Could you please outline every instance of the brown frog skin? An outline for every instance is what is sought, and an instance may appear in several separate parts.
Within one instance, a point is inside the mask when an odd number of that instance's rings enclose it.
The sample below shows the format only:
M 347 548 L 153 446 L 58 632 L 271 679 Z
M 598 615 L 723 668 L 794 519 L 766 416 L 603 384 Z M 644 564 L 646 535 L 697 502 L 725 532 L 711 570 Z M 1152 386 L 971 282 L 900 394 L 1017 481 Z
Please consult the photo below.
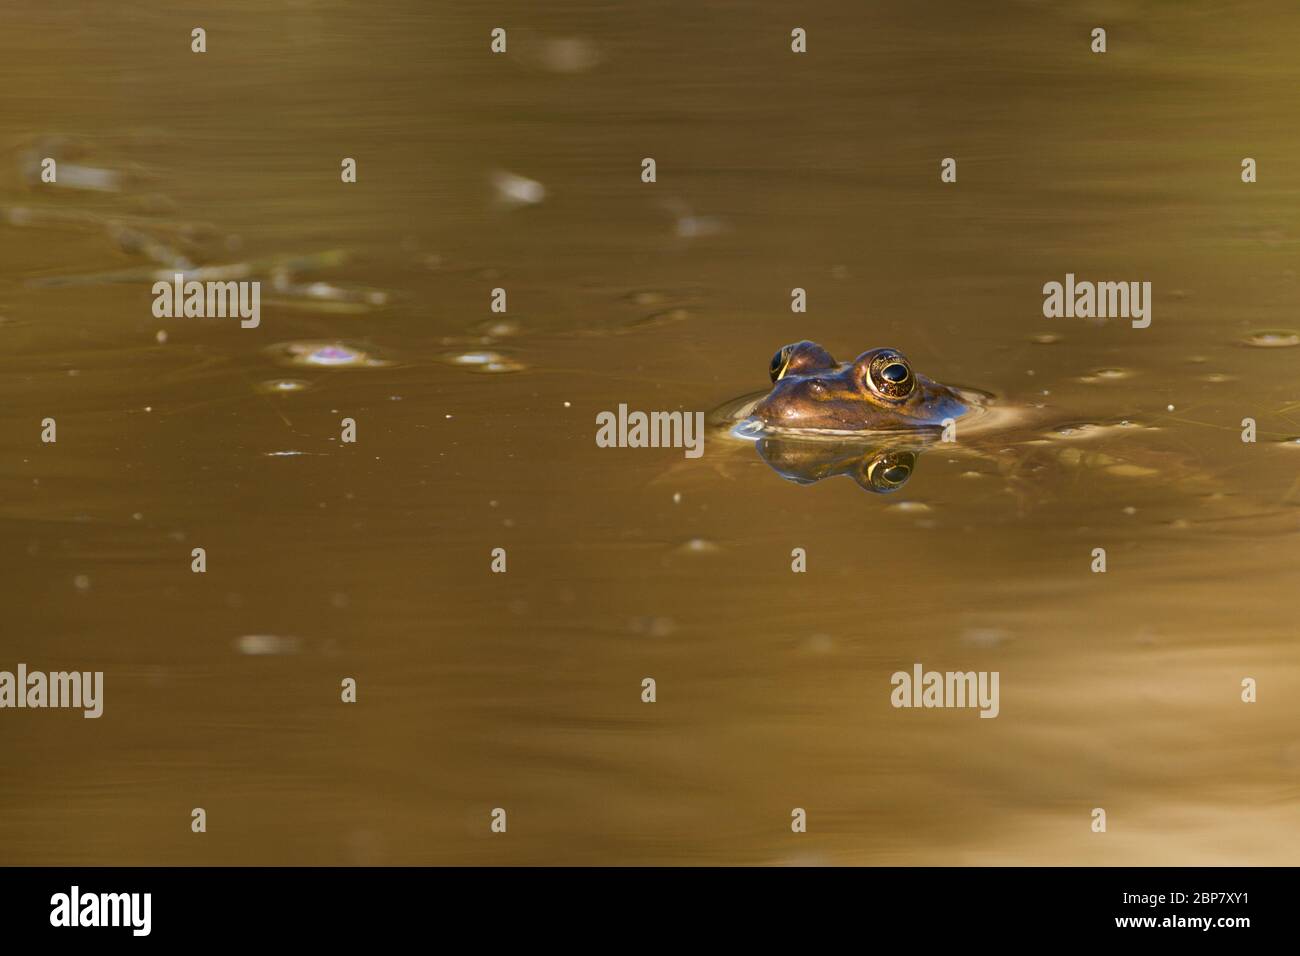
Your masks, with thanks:
M 749 415 L 767 425 L 781 429 L 848 432 L 939 428 L 948 419 L 957 420 L 970 409 L 959 390 L 940 384 L 916 372 L 907 358 L 896 348 L 877 348 L 863 353 L 852 362 L 838 363 L 823 347 L 806 340 L 780 348 L 769 367 L 774 388 L 753 407 Z

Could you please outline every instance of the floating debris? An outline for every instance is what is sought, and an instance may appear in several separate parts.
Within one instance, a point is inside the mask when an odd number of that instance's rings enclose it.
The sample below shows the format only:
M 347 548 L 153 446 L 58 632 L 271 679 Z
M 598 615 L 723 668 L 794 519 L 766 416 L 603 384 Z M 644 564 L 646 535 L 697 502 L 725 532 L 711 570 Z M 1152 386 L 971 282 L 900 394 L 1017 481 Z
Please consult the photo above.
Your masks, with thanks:
M 718 553 L 723 549 L 718 545 L 702 538 L 693 538 L 678 546 L 675 551 L 679 553 L 700 555 Z
M 676 622 L 670 617 L 656 616 L 642 616 L 631 619 L 628 628 L 631 633 L 657 638 L 671 636 L 677 629 Z
M 1108 426 L 1095 422 L 1066 423 L 1054 428 L 1051 433 L 1054 437 L 1074 439 L 1095 437 L 1107 430 Z
M 602 61 L 603 57 L 594 43 L 579 37 L 542 38 L 530 49 L 532 62 L 538 67 L 549 72 L 561 74 L 575 74 L 589 71 Z
M 194 263 L 176 248 L 160 241 L 148 233 L 139 229 L 116 223 L 110 223 L 108 232 L 111 240 L 123 251 L 129 254 L 140 255 L 168 268 L 183 272 L 194 268 Z
M 1125 462 L 1108 466 L 1104 469 L 1110 474 L 1120 477 L 1132 478 L 1137 477 L 1151 477 L 1161 474 L 1157 469 Z
M 490 179 L 495 191 L 497 201 L 502 204 L 513 206 L 532 205 L 541 203 L 546 198 L 546 189 L 540 182 L 503 170 L 497 170 L 492 173 Z
M 478 322 L 472 327 L 475 333 L 490 339 L 503 338 L 519 335 L 523 330 L 522 324 L 518 320 L 502 318 L 493 318 Z
M 1291 347 L 1300 344 L 1300 334 L 1290 330 L 1262 330 L 1250 334 L 1241 340 L 1241 344 L 1252 347 L 1265 348 Z
M 302 380 L 286 379 L 276 379 L 258 383 L 255 387 L 258 392 L 269 394 L 283 394 L 303 391 L 311 387 L 310 383 Z
M 125 177 L 121 171 L 107 168 L 93 167 L 62 162 L 57 165 L 57 179 L 51 185 L 62 188 L 99 192 L 116 193 L 121 191 Z M 40 164 L 37 160 L 29 180 L 35 182 L 40 182 Z
M 1063 336 L 1055 333 L 1041 333 L 1031 337 L 1030 341 L 1035 344 L 1040 344 L 1044 345 L 1060 343 L 1063 339 Z
M 472 371 L 484 373 L 500 373 L 521 371 L 527 369 L 525 365 L 498 353 L 489 351 L 472 352 L 449 354 L 443 357 L 448 364 L 466 368 Z
M 279 363 L 284 365 L 341 368 L 381 367 L 391 363 L 376 358 L 368 353 L 339 342 L 308 342 L 283 343 L 270 347 L 269 352 L 274 355 Z
M 1122 380 L 1132 377 L 1133 373 L 1131 369 L 1117 368 L 1100 368 L 1092 371 L 1087 375 L 1079 377 L 1078 381 L 1088 384 L 1094 384 L 1100 382 Z
M 293 283 L 291 267 L 287 264 L 276 269 L 271 276 L 271 296 L 267 301 L 295 308 L 309 308 L 314 310 L 339 313 L 352 312 L 364 312 L 387 305 L 391 296 L 383 290 L 367 288 L 346 288 L 323 282 Z
M 725 221 L 717 217 L 709 216 L 697 216 L 688 204 L 676 197 L 662 201 L 662 206 L 670 212 L 674 218 L 674 233 L 678 238 L 691 239 L 716 235 L 727 231 L 728 227 Z
M 178 273 L 183 281 L 226 281 L 250 279 L 277 274 L 284 270 L 294 272 L 334 267 L 346 261 L 347 253 L 342 250 L 329 250 L 322 252 L 303 255 L 277 256 L 240 262 L 199 266 L 186 269 L 176 267 L 160 268 L 136 268 L 96 273 L 34 278 L 27 280 L 27 285 L 37 287 L 68 286 L 107 283 L 153 281 L 173 281 Z
M 929 505 L 921 502 L 913 501 L 904 501 L 891 504 L 886 507 L 887 510 L 899 513 L 912 514 L 927 513 L 932 510 Z
M 1008 631 L 998 628 L 968 628 L 960 636 L 961 643 L 971 646 L 983 648 L 988 648 L 1000 646 L 1010 639 L 1011 635 Z
M 250 656 L 288 655 L 295 654 L 300 650 L 301 642 L 299 638 L 273 635 L 245 635 L 236 639 L 235 646 L 238 653 Z

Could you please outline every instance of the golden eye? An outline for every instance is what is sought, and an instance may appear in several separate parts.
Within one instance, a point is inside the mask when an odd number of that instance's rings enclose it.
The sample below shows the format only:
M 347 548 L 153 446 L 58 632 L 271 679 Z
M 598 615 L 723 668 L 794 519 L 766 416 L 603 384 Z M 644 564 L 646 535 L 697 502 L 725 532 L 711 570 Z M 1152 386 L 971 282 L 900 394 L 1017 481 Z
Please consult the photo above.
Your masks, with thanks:
M 771 361 L 769 373 L 773 384 L 780 379 L 784 373 L 788 362 L 788 357 L 790 350 L 790 346 L 786 346 L 778 350 Z
M 872 389 L 881 396 L 893 400 L 900 400 L 910 396 L 915 386 L 915 379 L 905 357 L 896 352 L 887 351 L 879 354 L 872 359 L 868 370 L 867 379 Z
M 902 451 L 882 454 L 867 465 L 866 473 L 866 485 L 871 490 L 878 493 L 888 493 L 898 490 L 909 480 L 915 467 L 916 459 L 914 453 Z

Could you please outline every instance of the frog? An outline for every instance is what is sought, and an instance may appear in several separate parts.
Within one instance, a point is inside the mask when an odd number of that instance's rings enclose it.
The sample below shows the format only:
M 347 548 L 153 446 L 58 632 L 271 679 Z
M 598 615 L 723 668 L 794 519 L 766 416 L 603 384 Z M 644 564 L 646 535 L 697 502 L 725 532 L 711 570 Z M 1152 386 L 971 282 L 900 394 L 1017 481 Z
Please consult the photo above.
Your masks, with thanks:
M 850 362 L 840 363 L 821 345 L 805 340 L 779 348 L 769 366 L 772 390 L 749 410 L 749 415 L 773 429 L 841 433 L 901 430 L 913 431 L 939 427 L 964 417 L 979 399 L 973 392 L 939 383 L 914 370 L 911 362 L 898 348 L 884 347 L 868 350 Z
M 1227 491 L 1222 474 L 1209 470 L 1193 455 L 1155 439 L 1162 423 L 1132 416 L 1084 420 L 1054 416 L 1053 408 L 1039 401 L 1019 402 L 971 387 L 949 384 L 927 376 L 897 347 L 874 347 L 843 363 L 819 344 L 805 339 L 777 349 L 769 364 L 770 389 L 727 402 L 712 413 L 711 422 L 724 435 L 751 442 L 761 460 L 787 480 L 805 486 L 844 475 L 872 494 L 893 495 L 912 482 L 924 454 L 940 455 L 964 468 L 963 476 L 998 478 L 1022 514 L 1049 500 L 1062 497 L 1083 472 L 1104 478 L 1169 482 L 1195 499 L 1215 504 L 1215 511 L 1231 511 L 1219 520 L 1281 516 L 1284 527 L 1293 527 L 1300 515 L 1295 502 L 1285 499 L 1267 512 Z

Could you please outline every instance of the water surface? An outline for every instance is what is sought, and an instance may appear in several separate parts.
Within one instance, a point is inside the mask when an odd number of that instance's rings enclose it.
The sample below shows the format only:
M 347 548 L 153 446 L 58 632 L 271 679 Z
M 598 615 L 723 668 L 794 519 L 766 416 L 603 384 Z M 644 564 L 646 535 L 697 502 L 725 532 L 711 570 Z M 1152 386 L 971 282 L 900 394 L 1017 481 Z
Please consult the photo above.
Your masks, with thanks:
M 1294 863 L 1300 778 L 1300 664 L 1294 618 L 1299 447 L 1298 348 L 1242 345 L 1260 330 L 1297 330 L 1297 11 L 1286 4 L 824 4 L 723 3 L 454 5 L 242 0 L 216 7 L 73 4 L 6 12 L 0 57 L 10 67 L 0 185 L 0 562 L 8 608 L 0 665 L 104 670 L 105 717 L 17 710 L 1 714 L 0 861 L 11 864 L 460 863 Z M 928 377 L 982 389 L 1053 422 L 1140 421 L 1141 434 L 1106 432 L 1091 448 L 1148 450 L 1158 474 L 1132 478 L 1061 466 L 1010 495 L 1004 479 L 933 451 L 896 495 L 871 495 L 842 477 L 803 487 L 783 480 L 746 447 L 711 437 L 704 454 L 595 447 L 595 414 L 612 408 L 705 410 L 764 385 L 772 352 L 805 337 L 845 358 L 881 344 L 902 348 Z M 61 285 L 47 280 L 156 265 L 113 238 L 111 222 L 170 237 L 203 263 L 348 251 L 347 261 L 298 279 L 383 293 L 382 302 L 265 294 L 261 326 L 153 317 L 148 280 Z M 1043 319 L 1040 287 L 1067 274 L 1154 283 L 1152 327 Z M 889 676 L 912 666 L 1001 672 L 1001 715 L 891 709 Z M 31 185 L 24 157 L 54 137 L 86 166 L 122 171 L 111 192 Z M 491 27 L 509 28 L 509 54 L 487 52 Z M 1106 25 L 1111 52 L 1089 54 L 1088 31 Z M 808 29 L 808 55 L 788 52 L 792 26 Z M 508 835 L 488 833 L 491 808 L 508 809 Z M 790 808 L 808 809 L 809 833 L 790 833 Z M 208 29 L 208 54 L 188 51 L 193 26 Z M 1240 183 L 1243 156 L 1259 160 L 1260 182 Z M 357 705 L 338 702 L 344 676 L 359 681 Z M 358 183 L 339 183 L 342 157 L 358 159 Z M 938 182 L 944 156 L 958 158 L 958 183 Z M 507 316 L 488 311 L 494 287 L 508 289 Z M 1239 701 L 1242 677 L 1259 681 L 1259 703 Z M 359 423 L 355 446 L 338 442 L 343 416 Z M 190 548 L 207 549 L 208 573 L 190 573 Z M 39 443 L 44 417 L 58 419 L 58 444 Z M 808 289 L 808 314 L 789 311 L 793 287 Z M 1259 443 L 1239 441 L 1244 416 L 1258 419 Z M 1108 810 L 1106 835 L 1089 832 L 1091 808 Z M 1108 573 L 1088 572 L 1094 547 L 1108 549 Z M 508 549 L 508 574 L 489 573 L 495 547 Z M 807 549 L 808 573 L 790 573 L 792 548 Z M 190 833 L 190 808 L 202 806 L 209 832 Z M 658 703 L 639 702 L 645 676 L 658 680 Z M 658 182 L 639 181 L 644 156 L 657 159 Z

